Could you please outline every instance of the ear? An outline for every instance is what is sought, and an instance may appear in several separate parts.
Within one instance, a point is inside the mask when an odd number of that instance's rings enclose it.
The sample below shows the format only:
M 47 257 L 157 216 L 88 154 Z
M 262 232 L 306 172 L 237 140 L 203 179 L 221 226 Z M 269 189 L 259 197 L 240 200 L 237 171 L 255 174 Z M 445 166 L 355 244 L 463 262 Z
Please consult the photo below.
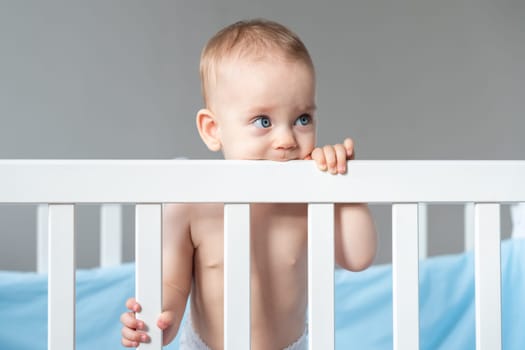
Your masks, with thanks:
M 196 118 L 196 122 L 198 131 L 203 141 L 210 150 L 215 152 L 220 151 L 222 147 L 220 138 L 219 127 L 217 119 L 211 111 L 207 109 L 202 109 L 198 111 Z

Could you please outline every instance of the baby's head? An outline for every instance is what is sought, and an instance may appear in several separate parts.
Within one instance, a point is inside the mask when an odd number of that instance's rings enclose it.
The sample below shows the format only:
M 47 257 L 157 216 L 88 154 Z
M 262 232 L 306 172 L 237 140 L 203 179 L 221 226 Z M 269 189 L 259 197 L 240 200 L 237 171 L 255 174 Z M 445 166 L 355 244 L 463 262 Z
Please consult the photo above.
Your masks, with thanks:
M 272 159 L 276 160 L 299 159 L 310 153 L 315 144 L 315 75 L 313 63 L 305 46 L 296 34 L 282 25 L 271 21 L 259 20 L 241 21 L 224 28 L 209 40 L 201 55 L 200 70 L 203 97 L 206 107 L 197 113 L 197 125 L 200 135 L 209 148 L 214 151 L 222 150 L 226 159 Z
M 224 28 L 215 34 L 208 42 L 201 53 L 200 68 L 201 87 L 205 105 L 208 107 L 221 75 L 221 68 L 233 61 L 244 60 L 242 61 L 282 60 L 302 62 L 314 73 L 313 62 L 307 49 L 299 37 L 288 28 L 278 23 L 262 19 L 257 19 L 248 21 L 239 21 Z

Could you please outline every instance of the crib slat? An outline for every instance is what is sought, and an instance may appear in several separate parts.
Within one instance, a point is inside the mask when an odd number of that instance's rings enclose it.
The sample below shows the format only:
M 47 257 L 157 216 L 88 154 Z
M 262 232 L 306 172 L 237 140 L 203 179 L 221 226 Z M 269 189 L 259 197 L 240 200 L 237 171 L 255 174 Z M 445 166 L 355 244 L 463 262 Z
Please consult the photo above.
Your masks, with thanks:
M 75 246 L 74 217 L 74 205 L 66 204 L 54 205 L 49 205 L 49 258 L 48 265 L 49 269 L 48 280 L 48 349 L 59 350 L 70 350 L 75 348 Z
M 510 206 L 511 220 L 513 224 L 513 227 L 511 235 L 512 238 L 521 238 L 525 237 L 525 201 L 520 203 L 515 203 Z
M 309 318 L 308 324 L 309 330 L 309 349 L 334 349 L 334 204 L 308 204 L 308 284 Z
M 245 350 L 250 349 L 250 235 L 250 209 L 249 204 L 225 204 L 224 207 L 224 349 L 231 350 Z
M 470 202 L 464 204 L 464 251 L 471 251 L 474 247 L 474 203 Z
M 162 206 L 159 204 L 137 204 L 135 210 L 135 250 L 136 272 L 136 298 L 142 307 L 142 312 L 137 313 L 136 317 L 144 321 L 151 339 L 150 343 L 140 345 L 140 349 L 160 350 L 162 347 L 162 333 L 156 325 L 158 316 L 162 310 Z
M 418 226 L 419 248 L 419 259 L 423 259 L 427 258 L 428 254 L 428 207 L 426 203 L 418 203 Z
M 481 204 L 475 203 L 475 222 L 474 226 L 475 232 L 474 248 L 475 272 L 475 293 L 476 315 L 476 345 L 478 350 L 501 350 L 501 280 L 500 276 L 501 272 L 500 243 L 500 208 L 499 204 Z
M 419 290 L 418 267 L 418 204 L 393 204 L 392 209 L 392 217 L 393 219 L 392 230 L 393 283 L 393 338 L 395 350 L 410 350 L 419 348 Z
M 48 269 L 48 242 L 49 238 L 48 231 L 48 225 L 49 209 L 48 204 L 39 204 L 37 207 L 37 273 L 42 274 L 47 273 Z
M 103 204 L 100 208 L 100 266 L 102 267 L 115 266 L 121 264 L 122 260 L 122 207 L 118 204 Z

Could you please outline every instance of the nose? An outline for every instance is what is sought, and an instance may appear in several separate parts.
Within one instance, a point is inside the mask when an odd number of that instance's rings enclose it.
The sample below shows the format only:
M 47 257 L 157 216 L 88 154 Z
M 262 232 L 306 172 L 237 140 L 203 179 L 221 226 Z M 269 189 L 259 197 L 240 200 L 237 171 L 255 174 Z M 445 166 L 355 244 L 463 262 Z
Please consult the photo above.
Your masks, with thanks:
M 291 130 L 287 128 L 286 129 L 282 128 L 277 134 L 276 132 L 276 136 L 274 140 L 274 149 L 283 150 L 287 150 L 296 148 L 297 144 L 295 136 L 292 130 Z

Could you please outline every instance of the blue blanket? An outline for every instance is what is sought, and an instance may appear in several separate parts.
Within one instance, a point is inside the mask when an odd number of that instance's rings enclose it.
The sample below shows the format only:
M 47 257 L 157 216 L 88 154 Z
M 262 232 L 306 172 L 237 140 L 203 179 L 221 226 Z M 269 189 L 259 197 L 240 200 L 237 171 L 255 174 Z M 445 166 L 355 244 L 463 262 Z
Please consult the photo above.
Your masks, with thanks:
M 473 253 L 460 254 L 430 258 L 420 263 L 420 349 L 475 349 L 474 282 Z M 358 273 L 336 270 L 336 349 L 392 349 L 392 265 L 379 265 Z M 125 311 L 124 302 L 134 291 L 134 264 L 126 264 L 119 267 L 77 271 L 77 282 L 76 341 L 78 350 L 121 348 L 119 315 Z M 32 273 L 0 272 L 0 348 L 8 350 L 35 350 L 47 348 L 47 276 Z M 525 239 L 515 239 L 502 242 L 502 333 L 503 349 L 525 349 Z M 177 339 L 167 349 L 177 349 Z

